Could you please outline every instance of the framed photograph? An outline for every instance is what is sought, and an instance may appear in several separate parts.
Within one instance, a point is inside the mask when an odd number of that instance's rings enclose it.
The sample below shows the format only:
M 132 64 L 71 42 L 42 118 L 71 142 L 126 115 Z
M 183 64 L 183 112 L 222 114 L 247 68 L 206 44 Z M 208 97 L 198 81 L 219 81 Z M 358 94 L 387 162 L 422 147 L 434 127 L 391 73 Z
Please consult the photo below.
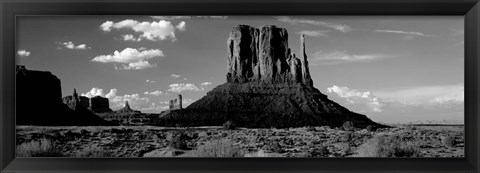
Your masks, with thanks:
M 360 2 L 344 1 L 233 1 L 229 2 L 215 1 L 199 2 L 185 0 L 174 2 L 150 1 L 133 2 L 127 1 L 98 2 L 76 1 L 55 2 L 45 1 L 2 1 L 1 94 L 1 172 L 103 172 L 300 172 L 478 172 L 479 163 L 478 75 L 479 1 L 364 1 Z

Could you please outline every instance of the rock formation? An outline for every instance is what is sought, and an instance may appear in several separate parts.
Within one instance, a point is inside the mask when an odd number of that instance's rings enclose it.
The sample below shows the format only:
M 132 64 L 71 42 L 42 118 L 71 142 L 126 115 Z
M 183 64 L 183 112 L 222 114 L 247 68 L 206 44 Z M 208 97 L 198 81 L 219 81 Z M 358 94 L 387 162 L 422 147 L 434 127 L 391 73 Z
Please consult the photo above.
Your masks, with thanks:
M 86 125 L 115 125 L 112 123 L 104 120 L 93 113 L 83 106 L 77 98 L 76 101 L 78 101 L 71 105 L 72 109 L 62 102 L 61 87 L 61 81 L 54 75 L 51 72 L 27 70 L 24 66 L 17 66 L 16 77 L 16 125 L 49 125 L 53 126 Z
M 334 127 L 340 127 L 345 121 L 352 121 L 356 127 L 364 128 L 369 125 L 383 126 L 372 121 L 366 116 L 353 112 L 329 99 L 317 89 L 313 87 L 313 82 L 310 76 L 307 57 L 305 51 L 305 36 L 301 35 L 301 58 L 296 57 L 288 46 L 288 34 L 286 29 L 273 26 L 265 26 L 260 29 L 245 25 L 241 25 L 233 28 L 227 41 L 228 47 L 228 61 L 227 82 L 214 88 L 207 95 L 181 110 L 173 110 L 161 116 L 158 125 L 171 126 L 177 125 L 190 126 L 221 125 L 227 121 L 233 121 L 236 125 L 246 127 L 283 127 L 316 126 L 328 125 Z
M 135 110 L 131 109 L 128 103 L 128 101 L 125 101 L 125 106 L 122 108 L 118 110 L 114 111 L 114 113 L 129 114 L 135 114 L 139 113 L 138 114 L 142 112 Z
M 90 106 L 90 99 L 88 97 L 82 96 L 78 96 L 78 95 L 75 88 L 73 94 L 73 95 L 66 96 L 62 98 L 63 103 L 67 105 L 70 108 L 74 110 L 76 106 L 77 102 L 78 103 L 84 107 L 87 108 L 91 107 Z
M 180 94 L 178 94 L 178 98 L 176 98 L 172 100 L 170 100 L 169 105 L 169 109 L 171 110 L 182 109 L 182 95 Z
M 105 98 L 100 96 L 96 96 L 89 99 L 89 101 L 90 105 L 89 110 L 93 111 L 91 112 L 100 113 L 110 112 L 112 111 L 109 107 L 109 102 L 108 98 Z
M 308 86 L 312 86 L 312 81 L 308 69 L 308 64 L 306 57 L 304 46 L 304 38 L 302 34 L 302 42 L 303 56 L 300 60 L 288 47 L 288 34 L 286 29 L 273 26 L 265 26 L 260 29 L 245 25 L 240 25 L 234 28 L 227 41 L 228 47 L 228 63 L 227 82 L 239 83 L 254 82 L 260 82 L 269 84 L 286 83 L 302 83 Z

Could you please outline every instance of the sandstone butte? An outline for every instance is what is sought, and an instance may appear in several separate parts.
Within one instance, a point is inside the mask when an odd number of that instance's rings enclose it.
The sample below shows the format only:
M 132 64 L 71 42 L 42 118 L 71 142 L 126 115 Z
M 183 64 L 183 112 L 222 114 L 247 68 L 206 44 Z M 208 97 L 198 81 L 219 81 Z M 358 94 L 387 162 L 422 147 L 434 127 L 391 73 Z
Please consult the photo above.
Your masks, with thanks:
M 301 51 L 299 58 L 292 52 L 288 45 L 288 33 L 286 29 L 271 25 L 264 26 L 260 29 L 246 25 L 240 25 L 233 28 L 227 40 L 227 66 L 226 83 L 217 86 L 200 99 L 183 109 L 167 111 L 161 114 L 157 125 L 166 126 L 218 126 L 228 121 L 232 121 L 239 127 L 275 127 L 279 128 L 307 126 L 323 126 L 340 127 L 345 121 L 352 121 L 357 128 L 364 128 L 369 125 L 380 127 L 384 126 L 370 120 L 366 115 L 353 112 L 329 99 L 317 89 L 313 85 L 305 51 L 306 47 L 304 34 L 300 38 Z

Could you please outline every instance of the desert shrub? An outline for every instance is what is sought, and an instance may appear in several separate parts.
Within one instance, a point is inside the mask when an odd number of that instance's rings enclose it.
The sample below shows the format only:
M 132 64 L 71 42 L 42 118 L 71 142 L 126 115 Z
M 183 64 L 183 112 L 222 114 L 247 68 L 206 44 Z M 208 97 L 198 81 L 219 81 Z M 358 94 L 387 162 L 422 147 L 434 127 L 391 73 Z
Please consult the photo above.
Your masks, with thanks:
M 267 149 L 276 153 L 282 153 L 284 151 L 279 143 L 280 142 L 273 141 L 271 142 L 269 142 L 267 146 Z
M 223 124 L 223 129 L 228 130 L 233 130 L 237 127 L 236 126 L 233 122 L 234 121 L 228 121 Z
M 358 156 L 363 157 L 417 157 L 421 154 L 418 148 L 414 143 L 410 141 L 406 141 L 402 140 L 399 136 L 393 135 L 394 136 L 379 135 L 381 136 L 376 136 L 366 142 L 359 147 L 357 151 L 358 152 Z
M 186 153 L 184 156 L 187 157 L 243 157 L 245 153 L 239 146 L 234 145 L 234 144 L 231 140 L 225 139 L 218 139 L 220 140 L 215 140 L 206 142 L 205 144 L 200 146 L 196 149 Z
M 446 147 L 451 148 L 455 147 L 455 141 L 453 137 L 451 136 L 446 136 L 441 139 L 442 144 Z
M 94 145 L 91 145 L 77 152 L 72 156 L 77 157 L 93 157 L 97 158 L 104 157 L 112 157 L 112 155 L 108 152 L 102 148 L 98 146 Z
M 188 149 L 186 139 L 187 141 L 188 136 L 183 132 L 173 132 L 175 133 L 171 133 L 167 138 L 167 139 L 169 142 L 169 146 L 174 148 L 177 149 Z
M 307 126 L 309 127 L 306 127 L 306 131 L 312 132 L 316 131 L 316 128 L 311 126 Z
M 376 126 L 370 125 L 369 124 L 366 128 L 367 131 L 371 132 L 376 130 Z
M 355 127 L 354 126 L 353 122 L 349 121 L 345 121 L 347 122 L 344 122 L 343 126 L 342 124 L 343 130 L 347 131 L 351 131 L 354 130 Z
M 310 154 L 307 156 L 314 157 L 323 156 L 327 156 L 329 153 L 329 149 L 328 151 L 327 147 L 323 146 L 320 146 L 312 150 Z
M 62 153 L 61 149 L 54 146 L 51 141 L 45 138 L 43 138 L 38 141 L 32 141 L 25 143 L 23 143 L 18 146 L 17 145 L 16 153 L 17 157 L 61 157 L 65 156 Z
M 341 155 L 343 156 L 347 155 L 351 153 L 351 147 L 349 143 L 341 143 L 336 146 L 340 149 L 340 151 Z
M 339 141 L 343 142 L 347 142 L 351 140 L 352 136 L 353 133 L 351 132 L 345 132 L 347 133 L 340 134 Z

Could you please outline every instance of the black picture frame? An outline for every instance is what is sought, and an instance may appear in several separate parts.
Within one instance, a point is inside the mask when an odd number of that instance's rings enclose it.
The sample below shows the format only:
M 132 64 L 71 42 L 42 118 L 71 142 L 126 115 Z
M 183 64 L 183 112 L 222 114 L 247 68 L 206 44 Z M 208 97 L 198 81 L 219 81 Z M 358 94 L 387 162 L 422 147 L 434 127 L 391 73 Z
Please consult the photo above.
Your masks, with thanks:
M 1 79 L 0 88 L 0 172 L 136 172 L 433 172 L 466 172 L 470 173 L 479 172 L 480 166 L 480 138 L 479 103 L 480 94 L 479 90 L 480 44 L 480 4 L 478 0 L 232 0 L 228 1 L 222 0 L 108 0 L 101 1 L 88 0 L 0 0 L 1 21 L 0 72 Z M 465 133 L 465 158 L 241 158 L 237 159 L 231 158 L 114 158 L 110 159 L 102 158 L 15 158 L 15 89 L 14 85 L 15 77 L 15 18 L 22 15 L 463 15 L 465 19 Z

